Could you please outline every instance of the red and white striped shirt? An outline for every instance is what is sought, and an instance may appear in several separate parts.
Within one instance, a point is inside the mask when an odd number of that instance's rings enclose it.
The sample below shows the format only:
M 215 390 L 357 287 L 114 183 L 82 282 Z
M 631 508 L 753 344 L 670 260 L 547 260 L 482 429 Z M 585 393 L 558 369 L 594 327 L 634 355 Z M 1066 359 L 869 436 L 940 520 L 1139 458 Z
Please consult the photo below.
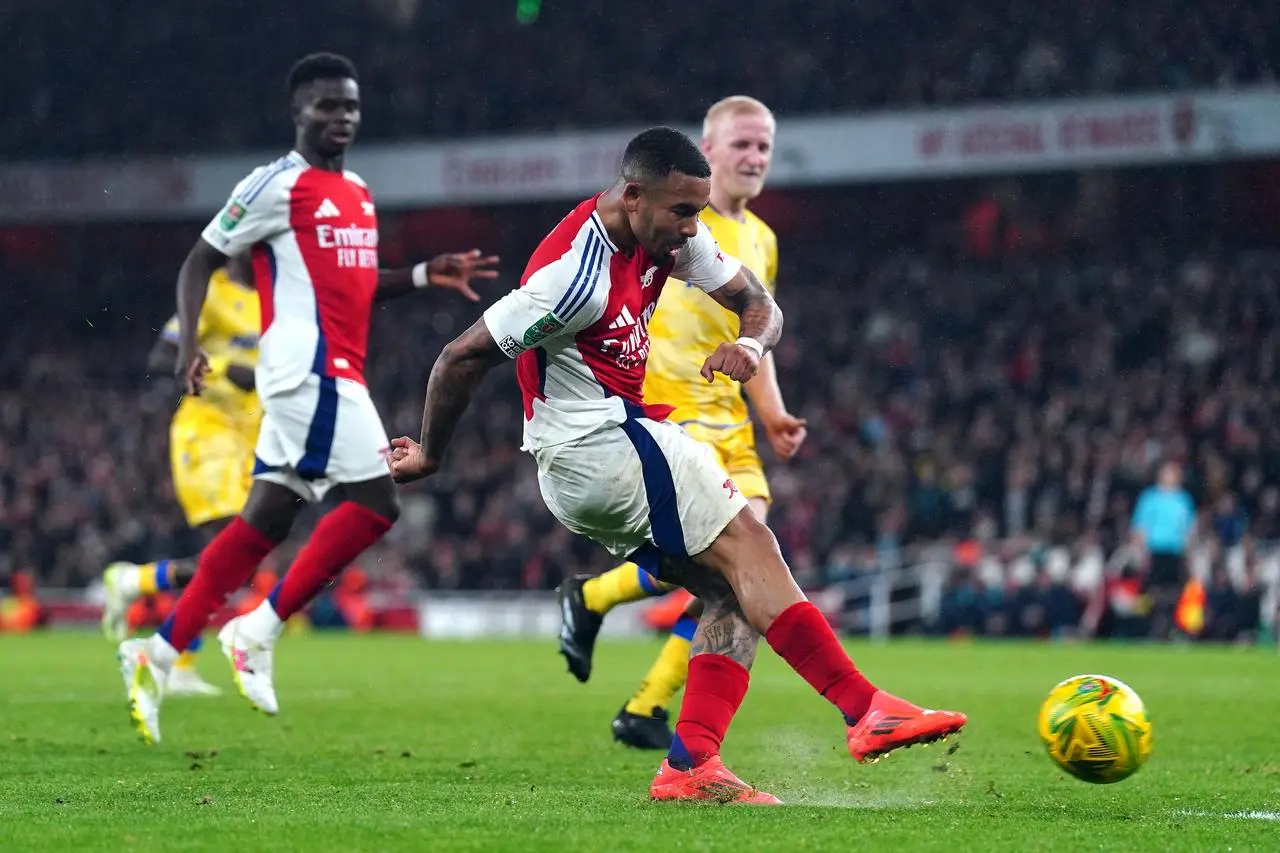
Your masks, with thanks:
M 584 201 L 559 223 L 533 253 L 519 286 L 484 312 L 485 325 L 502 350 L 517 360 L 517 375 L 525 406 L 524 449 L 531 450 L 576 439 L 600 428 L 626 422 L 626 403 L 642 406 L 649 418 L 664 419 L 672 408 L 641 398 L 649 346 L 648 325 L 668 277 L 675 277 L 711 293 L 736 275 L 742 264 L 722 252 L 704 224 L 674 258 L 654 259 L 641 248 L 626 256 L 612 243 L 596 210 L 597 197 Z
M 267 395 L 297 387 L 310 374 L 362 382 L 372 305 L 378 278 L 378 227 L 373 199 L 365 183 L 353 172 L 335 172 L 312 167 L 299 153 L 295 152 L 257 169 L 236 186 L 225 208 L 207 225 L 202 236 L 211 245 L 228 256 L 252 249 L 254 277 L 260 295 L 262 331 L 256 377 L 259 392 Z

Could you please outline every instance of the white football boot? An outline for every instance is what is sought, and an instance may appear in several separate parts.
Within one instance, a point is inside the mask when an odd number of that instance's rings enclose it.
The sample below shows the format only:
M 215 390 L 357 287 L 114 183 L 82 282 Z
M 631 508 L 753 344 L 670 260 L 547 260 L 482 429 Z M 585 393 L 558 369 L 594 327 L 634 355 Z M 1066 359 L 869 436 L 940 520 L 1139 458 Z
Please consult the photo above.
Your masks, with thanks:
M 252 636 L 244 630 L 245 617 L 237 617 L 227 622 L 219 632 L 218 639 L 224 654 L 231 664 L 234 679 L 241 693 L 255 708 L 271 715 L 277 714 L 279 709 L 273 683 L 273 650 L 276 638 L 273 631 L 264 632 L 258 636 Z
M 134 727 L 145 744 L 155 744 L 161 741 L 159 714 L 170 672 L 179 654 L 157 634 L 149 639 L 133 639 L 122 642 L 118 648 L 118 659 L 128 698 L 130 716 Z

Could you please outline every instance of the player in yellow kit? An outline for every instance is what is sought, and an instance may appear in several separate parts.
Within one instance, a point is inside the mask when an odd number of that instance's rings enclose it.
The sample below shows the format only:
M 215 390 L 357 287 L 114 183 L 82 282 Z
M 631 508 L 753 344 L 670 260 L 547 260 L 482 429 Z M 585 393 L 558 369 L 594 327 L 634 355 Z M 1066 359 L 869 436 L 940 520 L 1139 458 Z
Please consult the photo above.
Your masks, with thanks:
M 675 280 L 667 281 L 649 327 L 651 345 L 643 398 L 677 407 L 670 418 L 716 451 L 725 470 L 759 519 L 765 521 L 771 496 L 755 443 L 753 416 L 761 424 L 777 457 L 791 459 L 806 437 L 804 421 L 788 413 L 779 390 L 772 353 L 762 358 L 758 375 L 744 386 L 719 376 L 709 384 L 699 373 L 704 360 L 721 342 L 738 337 L 738 318 L 698 289 Z M 775 120 L 769 108 L 754 98 L 736 95 L 713 104 L 704 118 L 702 148 L 712 168 L 711 205 L 700 214 L 722 249 L 750 268 L 772 292 L 777 274 L 777 246 L 774 231 L 746 207 L 763 190 L 773 151 Z M 671 588 L 634 564 L 628 562 L 596 578 L 575 577 L 566 581 L 559 590 L 563 620 L 559 646 L 571 673 L 583 683 L 589 678 L 594 644 L 605 614 L 616 605 L 667 593 Z M 701 609 L 695 600 L 680 619 L 637 693 L 622 707 L 612 724 L 615 739 L 639 748 L 669 748 L 671 738 L 666 709 L 686 679 L 691 640 Z M 743 397 L 744 387 L 752 412 Z
M 200 396 L 184 396 L 173 417 L 170 430 L 170 457 L 175 492 L 190 527 L 201 529 L 206 542 L 242 510 L 252 481 L 254 452 L 262 411 L 253 385 L 261 318 L 258 294 L 252 289 L 252 275 L 247 258 L 232 257 L 226 268 L 214 272 L 200 317 L 198 334 L 201 348 L 208 354 L 211 367 L 207 387 Z M 122 641 L 127 633 L 127 610 L 137 597 L 181 588 L 193 576 L 196 560 L 192 558 L 162 559 L 148 564 L 112 563 L 103 574 L 106 596 L 102 622 L 107 637 Z M 171 376 L 177 352 L 177 316 L 168 321 L 148 358 L 149 375 Z M 168 694 L 211 695 L 220 692 L 197 676 L 188 653 L 180 661 L 167 685 Z

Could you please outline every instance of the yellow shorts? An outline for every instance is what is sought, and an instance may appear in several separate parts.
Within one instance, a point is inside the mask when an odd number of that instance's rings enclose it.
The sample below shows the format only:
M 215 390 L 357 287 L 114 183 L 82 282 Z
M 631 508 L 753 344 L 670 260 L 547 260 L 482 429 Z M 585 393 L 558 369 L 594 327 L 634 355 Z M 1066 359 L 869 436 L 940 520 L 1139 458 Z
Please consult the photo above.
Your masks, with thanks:
M 761 461 L 755 447 L 754 425 L 750 422 L 729 426 L 713 426 L 694 421 L 679 423 L 693 438 L 710 446 L 715 452 L 721 464 L 743 496 L 749 499 L 759 498 L 771 503 L 771 496 Z
M 254 460 L 254 438 L 233 429 L 205 424 L 186 424 L 175 422 L 170 429 L 171 466 L 175 492 L 189 525 L 194 528 L 215 520 L 234 517 L 239 514 L 247 500 L 252 483 Z

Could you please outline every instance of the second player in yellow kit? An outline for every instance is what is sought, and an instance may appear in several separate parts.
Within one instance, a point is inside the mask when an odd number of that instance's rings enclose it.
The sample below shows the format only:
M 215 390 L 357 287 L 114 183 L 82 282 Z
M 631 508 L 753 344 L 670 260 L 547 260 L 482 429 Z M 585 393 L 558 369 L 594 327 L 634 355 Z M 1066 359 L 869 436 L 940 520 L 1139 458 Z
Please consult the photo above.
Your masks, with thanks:
M 710 384 L 698 374 L 704 360 L 721 342 L 738 337 L 738 318 L 698 289 L 678 281 L 667 282 L 649 327 L 651 343 L 643 398 L 677 407 L 671 418 L 693 436 L 713 447 L 739 492 L 747 498 L 770 499 L 769 489 L 755 444 L 754 426 L 740 384 L 719 376 Z M 773 231 L 755 214 L 744 210 L 740 220 L 708 207 L 700 216 L 724 251 L 751 269 L 771 291 L 775 288 L 777 268 L 777 241 Z
M 755 421 L 762 425 L 776 456 L 785 461 L 795 454 L 805 437 L 805 423 L 787 412 L 782 398 L 771 353 L 761 360 L 759 373 L 744 387 L 752 405 L 749 411 L 742 384 L 718 376 L 710 383 L 699 373 L 705 358 L 723 342 L 738 337 L 738 318 L 700 291 L 674 279 L 666 283 L 649 328 L 650 347 L 644 391 L 644 400 L 676 406 L 671 419 L 715 450 L 726 473 L 762 522 L 767 516 L 770 494 L 755 442 Z M 704 120 L 702 149 L 711 167 L 711 205 L 700 214 L 724 252 L 739 259 L 773 291 L 777 275 L 778 254 L 775 233 L 745 206 L 760 193 L 771 161 L 775 123 L 769 108 L 753 98 L 734 96 L 712 105 Z M 582 682 L 590 677 L 594 643 L 605 614 L 616 605 L 666 593 L 671 588 L 629 562 L 594 578 L 570 578 L 559 588 L 563 620 L 559 646 L 571 673 Z M 672 607 L 685 607 L 665 645 L 637 691 L 612 720 L 614 739 L 638 748 L 668 748 L 671 740 L 667 707 L 686 680 L 691 644 L 702 606 L 676 600 Z
M 229 266 L 214 273 L 209 282 L 208 296 L 200 314 L 199 340 L 211 363 L 205 392 L 199 397 L 183 396 L 170 424 L 170 459 L 174 490 L 189 526 L 203 531 L 206 541 L 243 508 L 251 485 L 256 441 L 262 413 L 254 387 L 253 370 L 257 360 L 260 317 L 259 297 L 251 285 L 251 273 L 245 259 L 233 258 Z M 106 635 L 121 640 L 128 633 L 127 610 L 139 596 L 179 590 L 195 572 L 194 558 L 158 560 L 147 564 L 113 563 L 104 571 L 105 602 L 102 623 Z M 150 375 L 171 375 L 177 352 L 177 317 L 167 322 L 147 360 Z M 175 668 L 166 688 L 170 694 L 211 695 L 221 692 L 195 674 L 191 654 L 186 654 Z
M 258 294 L 231 280 L 224 269 L 210 280 L 208 297 L 200 316 L 199 339 L 211 362 L 207 389 L 199 396 L 185 396 L 176 411 L 170 427 L 171 465 L 175 490 L 189 525 L 193 528 L 238 515 L 246 500 L 252 483 L 253 456 L 262 414 L 257 394 L 236 384 L 229 372 L 233 366 L 251 370 L 256 362 L 260 317 Z M 176 345 L 178 328 L 176 316 L 163 328 L 162 339 Z

